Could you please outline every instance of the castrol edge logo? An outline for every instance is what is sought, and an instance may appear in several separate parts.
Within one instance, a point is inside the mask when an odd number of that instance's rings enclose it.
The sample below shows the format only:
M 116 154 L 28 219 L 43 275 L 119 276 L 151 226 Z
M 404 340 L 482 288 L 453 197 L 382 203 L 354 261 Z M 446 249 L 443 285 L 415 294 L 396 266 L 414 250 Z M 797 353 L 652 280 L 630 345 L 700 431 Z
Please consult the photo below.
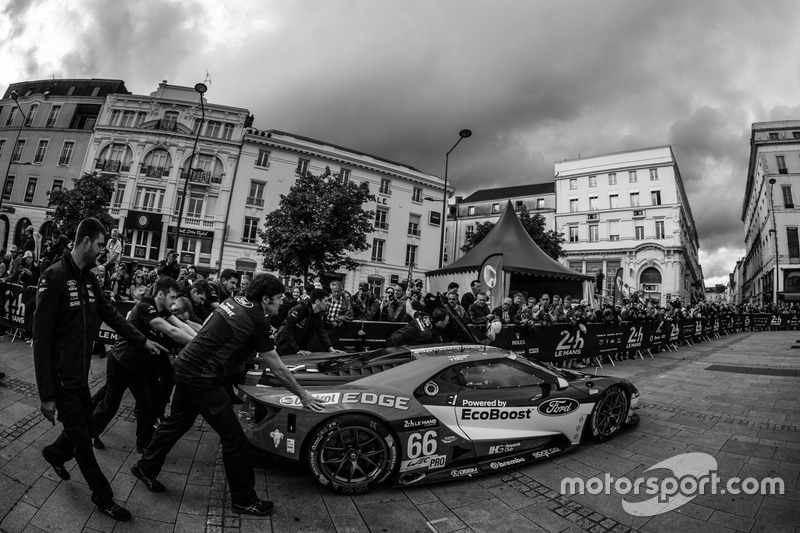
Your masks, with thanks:
M 580 405 L 579 401 L 569 398 L 555 398 L 541 403 L 538 408 L 539 413 L 545 416 L 561 416 L 572 412 L 578 409 Z

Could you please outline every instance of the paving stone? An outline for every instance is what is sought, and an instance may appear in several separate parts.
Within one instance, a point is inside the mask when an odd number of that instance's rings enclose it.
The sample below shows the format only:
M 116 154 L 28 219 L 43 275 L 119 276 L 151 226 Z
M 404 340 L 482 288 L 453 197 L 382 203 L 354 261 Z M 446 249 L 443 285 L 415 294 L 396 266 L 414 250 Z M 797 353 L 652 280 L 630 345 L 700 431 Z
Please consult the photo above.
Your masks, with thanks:
M 786 524 L 782 524 L 765 520 L 756 520 L 750 531 L 752 533 L 796 533 L 796 527 Z
M 350 516 L 333 516 L 332 519 L 336 533 L 369 533 L 370 531 L 366 524 L 360 515 Z M 264 530 L 253 530 L 253 533 L 257 531 L 260 533 Z M 245 533 L 244 528 L 241 533 Z
M 796 501 L 781 498 L 774 496 L 764 496 L 764 500 L 756 516 L 757 520 L 769 521 L 796 527 L 800 527 L 800 513 L 798 513 L 798 506 Z
M 409 487 L 403 489 L 403 493 L 416 505 L 438 501 L 438 499 L 427 487 Z M 502 484 L 502 481 L 496 479 L 497 484 Z M 493 484 L 488 486 L 494 486 Z M 487 487 L 482 485 L 480 486 Z
M 185 513 L 179 513 L 176 520 L 174 528 L 174 533 L 198 533 L 204 531 L 206 523 L 206 517 L 202 515 L 189 514 Z M 262 528 L 260 531 L 264 531 Z
M 369 529 L 373 531 L 428 531 L 427 520 L 419 510 L 409 501 L 393 501 L 378 503 L 363 504 L 356 502 L 361 516 Z
M 39 509 L 21 501 L 20 500 L 5 516 L 0 524 L 0 531 L 11 533 L 17 533 L 22 532 Z
M 466 526 L 453 512 L 440 502 L 436 501 L 416 506 L 425 518 L 435 529 L 439 533 L 443 533 L 460 530 Z
M 530 498 L 518 490 L 510 486 L 497 486 L 487 490 L 498 499 L 513 509 L 519 509 L 525 507 L 530 504 Z
M 95 505 L 91 502 L 89 490 L 84 485 L 71 482 L 64 482 L 59 485 L 30 521 L 30 525 L 43 530 L 63 533 L 80 532 L 94 511 Z
M 513 510 L 507 505 L 495 499 L 491 499 L 460 507 L 452 511 L 473 531 L 478 532 L 496 533 L 504 532 L 515 533 L 521 531 L 536 533 L 548 531 L 538 526 L 523 515 Z M 498 520 L 499 515 L 502 519 Z
M 643 533 L 655 532 L 660 533 L 666 531 L 697 532 L 710 533 L 733 533 L 734 530 L 715 524 L 696 519 L 681 513 L 680 509 L 654 516 L 639 530 Z
M 740 531 L 750 531 L 754 524 L 755 520 L 735 515 L 723 511 L 715 510 L 708 520 L 708 522 L 720 525 L 732 529 Z
M 174 525 L 175 519 L 170 523 L 168 523 L 136 516 L 133 520 L 126 522 L 117 522 L 113 529 L 115 533 L 138 533 L 144 531 L 148 533 L 173 533 L 175 527 Z
M 179 510 L 179 514 L 200 515 L 205 517 L 208 512 L 208 503 L 210 495 L 210 487 L 201 485 L 187 484 L 183 493 Z
M 175 523 L 181 504 L 182 497 L 186 484 L 188 476 L 169 472 L 162 471 L 157 478 L 165 485 L 167 490 L 163 493 L 156 494 L 151 492 L 140 482 L 136 483 L 126 503 L 126 507 L 134 516 L 150 520 Z
M 464 480 L 462 481 L 450 482 L 429 486 L 432 493 L 441 501 L 451 509 L 463 505 L 469 505 L 489 499 L 493 498 L 492 494 L 482 487 L 470 480 Z
M 275 506 L 272 516 L 273 531 L 329 531 L 333 529 L 333 523 L 320 493 L 320 486 L 315 482 L 306 481 L 305 483 L 295 483 L 286 485 L 277 490 L 269 489 L 270 499 L 274 502 Z

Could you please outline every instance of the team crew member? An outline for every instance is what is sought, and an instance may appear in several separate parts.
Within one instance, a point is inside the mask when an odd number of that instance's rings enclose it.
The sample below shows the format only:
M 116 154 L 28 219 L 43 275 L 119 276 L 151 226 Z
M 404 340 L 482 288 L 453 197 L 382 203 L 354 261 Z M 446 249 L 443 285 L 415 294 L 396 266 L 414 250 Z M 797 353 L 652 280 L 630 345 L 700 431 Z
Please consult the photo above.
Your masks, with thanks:
M 106 396 L 94 410 L 92 427 L 95 448 L 100 449 L 106 448 L 99 437 L 116 414 L 125 391 L 129 388 L 136 401 L 137 416 L 136 447 L 138 452 L 143 453 L 151 439 L 155 420 L 159 413 L 152 397 L 160 391 L 152 391 L 148 383 L 146 372 L 147 365 L 153 363 L 150 356 L 138 345 L 133 344 L 125 339 L 120 339 L 113 347 L 107 361 Z M 195 336 L 195 332 L 172 314 L 170 309 L 177 295 L 178 283 L 171 277 L 161 277 L 154 286 L 153 297 L 144 299 L 132 309 L 128 321 L 150 340 L 163 343 L 167 338 L 181 344 L 187 344 Z M 161 354 L 155 357 L 166 357 Z
M 37 383 L 43 415 L 55 425 L 56 412 L 64 427 L 56 441 L 42 450 L 42 455 L 61 479 L 68 480 L 70 476 L 63 463 L 74 458 L 92 493 L 92 500 L 100 511 L 117 520 L 129 520 L 131 516 L 129 512 L 115 503 L 110 485 L 97 463 L 92 447 L 91 434 L 92 407 L 88 380 L 93 344 L 102 320 L 133 345 L 155 354 L 164 348 L 147 338 L 121 316 L 105 298 L 97 279 L 90 271 L 104 247 L 106 230 L 96 218 L 87 218 L 80 222 L 72 251 L 46 270 L 39 281 L 33 327 L 34 337 L 33 349 Z
M 426 313 L 418 312 L 412 321 L 391 335 L 387 341 L 386 346 L 389 347 L 405 345 L 413 345 L 435 343 L 444 343 L 451 342 L 453 339 L 448 331 L 449 316 L 445 310 L 441 308 L 436 308 L 430 318 Z
M 212 314 L 198 334 L 179 354 L 175 366 L 176 387 L 170 415 L 156 430 L 149 446 L 139 462 L 131 467 L 131 472 L 153 492 L 162 492 L 166 489 L 157 479 L 169 452 L 175 444 L 192 426 L 198 414 L 219 434 L 223 450 L 223 458 L 234 512 L 265 516 L 272 511 L 273 503 L 259 499 L 255 491 L 255 477 L 248 443 L 222 383 L 225 367 L 234 367 L 245 362 L 258 352 L 264 363 L 286 388 L 299 397 L 304 407 L 316 411 L 323 410 L 323 404 L 299 385 L 275 351 L 266 315 L 276 315 L 284 288 L 283 284 L 271 274 L 258 274 L 253 279 L 245 295 L 227 299 Z
M 330 298 L 326 291 L 314 288 L 309 294 L 309 302 L 302 301 L 295 305 L 289 312 L 285 322 L 278 332 L 276 341 L 277 351 L 280 355 L 289 355 L 293 354 L 308 355 L 312 353 L 306 349 L 313 337 L 317 335 L 323 347 L 330 352 L 336 352 L 323 326 L 324 317 L 329 304 Z
M 230 269 L 224 269 L 221 273 L 219 279 L 208 282 L 209 290 L 207 297 L 207 304 L 210 308 L 215 309 L 224 301 L 232 295 L 238 285 L 240 275 L 236 270 Z

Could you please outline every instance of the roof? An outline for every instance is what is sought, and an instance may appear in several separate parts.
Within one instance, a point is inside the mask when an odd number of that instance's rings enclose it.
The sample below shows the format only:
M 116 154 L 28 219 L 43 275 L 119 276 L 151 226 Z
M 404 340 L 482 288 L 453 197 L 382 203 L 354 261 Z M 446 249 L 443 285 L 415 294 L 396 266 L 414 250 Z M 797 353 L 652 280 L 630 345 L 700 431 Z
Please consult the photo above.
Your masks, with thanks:
M 41 94 L 48 96 L 95 96 L 103 98 L 109 94 L 119 93 L 124 94 L 130 94 L 125 87 L 124 81 L 115 79 L 51 79 L 17 82 L 9 85 L 2 99 L 10 99 L 12 91 L 16 91 L 20 97 L 27 96 L 30 90 L 30 95 Z M 98 88 L 98 93 L 93 95 L 95 88 Z
M 592 280 L 591 276 L 580 274 L 556 261 L 543 252 L 530 236 L 522 225 L 509 200 L 501 217 L 486 237 L 462 257 L 450 265 L 426 274 L 432 276 L 463 272 L 478 271 L 486 258 L 495 254 L 503 254 L 503 270 L 510 272 L 573 280 Z
M 468 203 L 481 202 L 493 200 L 505 200 L 511 198 L 532 196 L 546 194 L 555 194 L 555 183 L 551 180 L 550 182 L 520 185 L 496 188 L 478 190 L 473 193 L 462 201 L 461 204 Z

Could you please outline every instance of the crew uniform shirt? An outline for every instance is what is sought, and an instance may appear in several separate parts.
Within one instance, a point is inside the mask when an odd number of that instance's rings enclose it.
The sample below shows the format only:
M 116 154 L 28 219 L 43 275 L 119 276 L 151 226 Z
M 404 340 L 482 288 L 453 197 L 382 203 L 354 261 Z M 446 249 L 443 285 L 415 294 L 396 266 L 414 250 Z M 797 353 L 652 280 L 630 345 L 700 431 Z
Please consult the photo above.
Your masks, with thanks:
M 242 295 L 225 300 L 210 316 L 196 336 L 178 355 L 175 369 L 176 375 L 212 381 L 216 381 L 224 376 L 226 368 L 234 368 L 243 363 L 257 352 L 268 352 L 274 350 L 274 343 L 269 322 L 260 303 L 254 303 Z
M 168 338 L 162 333 L 149 325 L 156 318 L 168 319 L 171 314 L 168 308 L 159 312 L 153 298 L 144 298 L 133 307 L 128 318 L 129 322 L 148 339 L 163 345 Z M 113 347 L 111 353 L 128 372 L 139 374 L 143 372 L 150 356 L 140 345 L 134 345 L 124 339 L 120 339 Z

